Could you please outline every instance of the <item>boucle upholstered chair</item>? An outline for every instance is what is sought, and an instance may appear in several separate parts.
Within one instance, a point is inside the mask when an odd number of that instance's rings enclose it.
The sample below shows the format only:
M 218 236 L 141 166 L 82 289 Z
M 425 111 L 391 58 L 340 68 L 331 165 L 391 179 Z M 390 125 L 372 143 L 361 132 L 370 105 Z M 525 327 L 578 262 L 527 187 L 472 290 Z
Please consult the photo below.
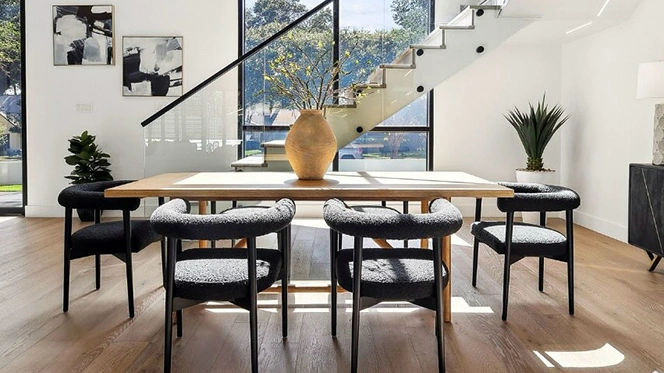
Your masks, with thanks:
M 94 255 L 96 272 L 96 290 L 100 289 L 101 283 L 101 255 L 109 254 L 114 256 L 126 263 L 126 269 L 128 296 L 129 316 L 134 317 L 133 275 L 132 270 L 132 253 L 137 253 L 152 243 L 161 240 L 160 236 L 156 234 L 147 220 L 130 220 L 130 212 L 136 210 L 140 204 L 140 198 L 104 198 L 104 190 L 113 187 L 125 184 L 132 181 L 101 181 L 91 183 L 72 185 L 63 190 L 58 197 L 59 204 L 65 208 L 64 257 L 63 312 L 67 312 L 69 305 L 70 261 L 76 259 Z M 89 225 L 72 233 L 72 221 L 73 209 L 94 209 L 95 224 Z M 121 210 L 123 215 L 122 221 L 100 223 L 101 210 Z M 162 260 L 164 251 L 162 246 Z
M 172 345 L 172 312 L 177 312 L 177 336 L 182 336 L 182 309 L 207 301 L 228 301 L 250 311 L 251 353 L 251 368 L 254 373 L 258 371 L 258 350 L 257 293 L 268 288 L 281 277 L 282 281 L 282 336 L 287 338 L 287 310 L 288 268 L 283 264 L 288 262 L 289 250 L 288 229 L 295 213 L 295 204 L 290 199 L 282 199 L 271 207 L 246 207 L 232 208 L 215 215 L 194 215 L 188 213 L 185 201 L 177 198 L 157 208 L 149 219 L 157 233 L 163 234 L 167 239 L 164 372 L 170 372 Z M 247 238 L 247 249 L 192 249 L 181 252 L 181 239 L 207 240 L 238 239 Z M 256 248 L 256 237 L 278 232 L 278 250 Z
M 477 200 L 475 221 L 471 226 L 471 232 L 474 236 L 472 285 L 476 287 L 477 279 L 478 255 L 479 243 L 484 243 L 497 253 L 505 256 L 504 267 L 502 319 L 507 320 L 507 313 L 510 273 L 510 266 L 525 257 L 539 257 L 539 290 L 543 292 L 544 276 L 544 259 L 548 258 L 567 263 L 568 277 L 569 314 L 574 314 L 573 212 L 580 204 L 580 199 L 577 193 L 570 189 L 558 186 L 530 183 L 499 183 L 515 190 L 514 198 L 498 198 L 497 207 L 507 215 L 505 222 L 495 222 L 481 221 L 481 199 Z M 566 211 L 566 235 L 545 226 L 546 222 L 546 212 Z M 540 212 L 540 226 L 514 222 L 514 214 L 518 211 L 531 211 Z
M 332 334 L 336 335 L 336 294 L 337 278 L 340 286 L 353 293 L 351 366 L 351 372 L 357 372 L 360 316 L 360 310 L 370 307 L 386 300 L 404 300 L 436 311 L 436 331 L 438 346 L 438 358 L 439 372 L 445 372 L 443 322 L 443 307 L 442 292 L 449 279 L 446 264 L 442 262 L 442 237 L 450 235 L 457 231 L 462 225 L 462 216 L 458 209 L 444 199 L 434 200 L 430 205 L 430 214 L 403 214 L 395 210 L 377 206 L 359 206 L 349 207 L 342 200 L 334 199 L 327 201 L 324 206 L 324 218 L 331 230 L 331 260 L 334 267 L 332 273 Z M 370 238 L 404 240 L 408 239 L 433 238 L 433 250 L 411 249 L 363 249 L 363 241 L 365 237 Z M 341 234 L 354 236 L 354 249 L 341 249 Z

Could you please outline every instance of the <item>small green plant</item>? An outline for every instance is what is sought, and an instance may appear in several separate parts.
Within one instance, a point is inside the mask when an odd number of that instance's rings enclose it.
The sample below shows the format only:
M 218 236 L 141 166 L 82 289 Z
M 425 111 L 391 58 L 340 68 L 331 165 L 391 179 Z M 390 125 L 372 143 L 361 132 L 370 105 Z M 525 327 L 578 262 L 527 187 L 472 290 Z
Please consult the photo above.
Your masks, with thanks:
M 543 154 L 546 147 L 555 133 L 569 119 L 569 115 L 564 117 L 564 109 L 557 105 L 550 109 L 546 103 L 546 95 L 544 95 L 541 101 L 537 103 L 536 107 L 529 103 L 529 112 L 522 112 L 516 107 L 504 116 L 515 129 L 521 141 L 527 156 L 527 165 L 526 170 L 531 171 L 544 171 Z
M 97 181 L 108 181 L 113 180 L 109 168 L 111 165 L 108 159 L 110 155 L 102 151 L 95 143 L 96 136 L 91 135 L 86 130 L 79 136 L 75 136 L 69 140 L 69 146 L 68 151 L 73 154 L 64 158 L 67 164 L 75 167 L 69 176 L 64 177 L 70 180 L 72 184 L 82 184 Z

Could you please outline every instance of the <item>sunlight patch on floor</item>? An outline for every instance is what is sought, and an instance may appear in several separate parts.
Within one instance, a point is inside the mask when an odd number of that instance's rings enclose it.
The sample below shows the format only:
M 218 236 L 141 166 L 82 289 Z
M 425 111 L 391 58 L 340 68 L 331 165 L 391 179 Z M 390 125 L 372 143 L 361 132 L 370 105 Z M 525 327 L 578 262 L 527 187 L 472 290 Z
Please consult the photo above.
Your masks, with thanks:
M 17 218 L 18 217 L 12 216 L 9 216 L 5 217 L 0 217 L 0 224 L 5 222 L 10 221 Z
M 467 314 L 471 313 L 478 314 L 489 314 L 494 313 L 490 307 L 486 306 L 470 306 L 467 302 L 463 297 L 455 297 L 453 296 L 451 300 L 451 309 L 452 313 L 462 313 Z
M 549 359 L 537 351 L 533 351 L 538 358 L 548 367 L 555 367 L 552 361 L 562 368 L 598 368 L 614 366 L 619 364 L 624 360 L 625 356 L 611 345 L 607 343 L 602 347 L 596 350 L 582 351 L 545 351 L 545 355 L 547 355 Z

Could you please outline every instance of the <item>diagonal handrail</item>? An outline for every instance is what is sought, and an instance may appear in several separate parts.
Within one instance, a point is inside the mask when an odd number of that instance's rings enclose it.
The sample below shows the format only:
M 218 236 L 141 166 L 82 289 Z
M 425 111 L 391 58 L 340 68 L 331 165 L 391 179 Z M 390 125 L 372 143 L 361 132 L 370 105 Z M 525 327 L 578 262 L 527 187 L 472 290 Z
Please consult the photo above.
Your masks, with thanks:
M 193 88 L 185 93 L 180 97 L 164 107 L 148 118 L 140 123 L 144 127 L 148 125 L 210 84 L 220 77 L 263 49 L 268 45 L 303 22 L 308 18 L 333 2 L 335 0 L 324 0 L 318 5 L 288 25 L 284 28 L 253 48 L 249 51 Z

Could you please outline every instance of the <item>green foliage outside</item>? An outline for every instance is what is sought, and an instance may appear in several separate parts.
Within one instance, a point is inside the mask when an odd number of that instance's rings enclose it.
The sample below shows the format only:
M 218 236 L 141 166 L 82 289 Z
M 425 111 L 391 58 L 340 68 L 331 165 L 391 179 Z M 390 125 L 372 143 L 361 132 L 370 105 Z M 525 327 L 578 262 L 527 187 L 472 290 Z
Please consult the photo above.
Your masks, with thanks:
M 71 184 L 82 184 L 97 181 L 108 181 L 113 180 L 108 159 L 110 155 L 102 151 L 95 143 L 96 136 L 90 135 L 85 131 L 79 136 L 75 136 L 68 141 L 70 145 L 68 151 L 73 154 L 64 158 L 68 165 L 75 166 L 73 172 L 64 178 L 72 180 Z
M 508 121 L 515 129 L 521 141 L 527 156 L 527 170 L 532 171 L 544 171 L 543 155 L 546 147 L 553 136 L 564 123 L 568 120 L 568 116 L 563 117 L 564 113 L 564 109 L 557 105 L 550 109 L 546 103 L 546 95 L 539 101 L 536 106 L 529 104 L 529 110 L 522 112 L 516 107 L 508 113 L 505 117 Z
M 2 0 L 0 3 L 0 76 L 3 80 L 0 84 L 1 89 L 0 94 L 7 88 L 20 89 L 21 71 L 21 53 L 20 30 L 20 5 L 19 0 Z
M 271 127 L 282 109 L 309 108 L 319 108 L 325 103 L 331 103 L 332 94 L 337 93 L 341 98 L 349 96 L 349 88 L 358 83 L 366 82 L 372 72 L 382 63 L 389 63 L 411 44 L 421 41 L 428 32 L 429 0 L 393 0 L 391 4 L 393 20 L 399 27 L 386 30 L 374 30 L 345 28 L 340 31 L 340 53 L 341 67 L 332 66 L 332 53 L 333 45 L 331 8 L 327 8 L 310 17 L 306 22 L 250 59 L 245 64 L 245 80 L 244 101 L 246 109 L 245 125 L 258 124 Z M 308 9 L 298 0 L 259 0 L 245 12 L 246 27 L 245 44 L 247 51 L 274 34 L 304 14 Z M 380 141 L 387 144 L 388 149 L 383 149 L 381 157 L 402 158 L 406 153 L 398 151 L 409 138 L 399 133 L 387 133 L 384 138 L 366 137 L 368 143 Z M 399 126 L 420 125 L 426 123 L 426 111 L 423 104 L 421 110 L 404 110 L 386 121 L 387 125 Z M 331 90 L 332 77 L 338 71 L 340 75 L 338 93 Z

